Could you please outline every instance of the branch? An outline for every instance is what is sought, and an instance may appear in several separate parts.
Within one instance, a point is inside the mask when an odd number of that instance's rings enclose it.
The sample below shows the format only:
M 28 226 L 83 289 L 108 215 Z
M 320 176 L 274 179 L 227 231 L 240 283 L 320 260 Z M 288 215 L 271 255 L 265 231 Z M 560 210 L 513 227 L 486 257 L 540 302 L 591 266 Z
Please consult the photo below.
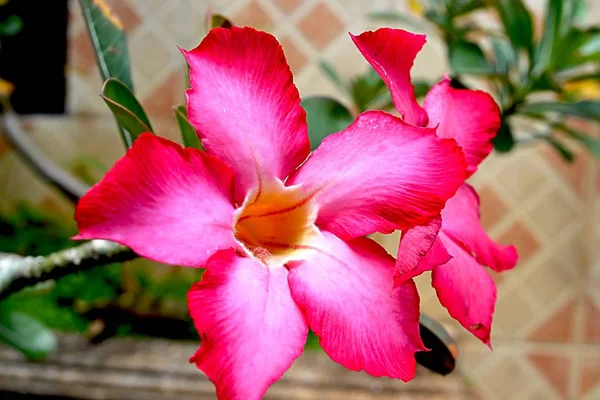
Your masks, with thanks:
M 54 280 L 69 274 L 116 262 L 130 261 L 138 256 L 128 248 L 116 243 L 103 240 L 93 240 L 84 244 L 71 248 L 59 251 L 46 256 L 30 256 L 24 257 L 14 254 L 0 253 L 0 300 L 26 287 L 49 280 Z
M 83 183 L 62 169 L 42 153 L 23 130 L 15 113 L 7 109 L 0 117 L 0 127 L 10 143 L 37 175 L 57 188 L 62 193 L 72 201 L 75 202 L 88 191 L 88 186 Z

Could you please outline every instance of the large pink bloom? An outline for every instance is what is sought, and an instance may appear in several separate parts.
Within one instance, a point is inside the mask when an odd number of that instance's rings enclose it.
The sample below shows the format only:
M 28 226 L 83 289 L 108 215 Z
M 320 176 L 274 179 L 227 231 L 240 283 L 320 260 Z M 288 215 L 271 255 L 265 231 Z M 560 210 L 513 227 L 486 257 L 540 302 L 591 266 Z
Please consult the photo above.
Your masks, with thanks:
M 310 156 L 305 114 L 280 45 L 271 35 L 248 28 L 213 29 L 195 50 L 183 52 L 190 66 L 191 86 L 187 93 L 189 119 L 198 131 L 208 153 L 186 148 L 150 134 L 142 134 L 115 167 L 81 199 L 76 212 L 80 239 L 102 238 L 125 244 L 144 257 L 167 263 L 207 268 L 202 280 L 189 291 L 189 309 L 203 343 L 192 359 L 216 385 L 219 399 L 259 399 L 302 352 L 309 326 L 320 338 L 323 349 L 332 359 L 353 370 L 364 370 L 370 374 L 410 380 L 415 374 L 414 352 L 424 349 L 419 334 L 419 298 L 412 280 L 393 285 L 394 259 L 365 235 L 424 225 L 437 216 L 464 179 L 466 166 L 461 150 L 452 139 L 438 138 L 434 128 L 412 126 L 396 117 L 381 111 L 364 112 L 346 129 L 327 138 Z
M 441 302 L 462 325 L 489 346 L 491 324 L 496 298 L 496 287 L 492 279 L 481 266 L 487 266 L 497 271 L 513 268 L 517 261 L 517 253 L 513 246 L 500 246 L 491 240 L 481 226 L 479 215 L 479 199 L 473 188 L 464 183 L 441 213 L 441 218 L 436 218 L 426 224 L 404 231 L 398 254 L 394 280 L 400 284 L 425 271 L 432 270 L 432 283 Z M 500 126 L 500 116 L 498 107 L 489 95 L 480 91 L 453 88 L 449 79 L 445 78 L 428 92 L 422 108 L 416 101 L 413 87 L 410 81 L 410 71 L 417 53 L 425 43 L 425 37 L 400 30 L 382 29 L 374 32 L 367 32 L 353 38 L 358 48 L 377 71 L 389 87 L 394 103 L 406 122 L 419 126 L 437 127 L 437 136 L 455 139 L 463 150 L 466 158 L 468 175 L 473 175 L 478 165 L 492 150 L 492 141 Z

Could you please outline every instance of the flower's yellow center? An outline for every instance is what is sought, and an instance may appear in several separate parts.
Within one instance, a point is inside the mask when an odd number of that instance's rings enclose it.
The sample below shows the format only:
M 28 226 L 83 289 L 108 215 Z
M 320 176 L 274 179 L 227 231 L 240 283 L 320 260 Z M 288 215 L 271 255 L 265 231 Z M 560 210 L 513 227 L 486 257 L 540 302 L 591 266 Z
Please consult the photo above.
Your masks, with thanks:
M 301 254 L 311 248 L 310 244 L 318 235 L 318 230 L 314 225 L 316 213 L 310 197 L 300 186 L 286 187 L 280 182 L 276 182 L 261 188 L 249 195 L 243 205 L 237 210 L 234 230 L 236 238 L 246 249 L 265 264 L 282 264 L 292 260 L 297 260 L 301 258 Z

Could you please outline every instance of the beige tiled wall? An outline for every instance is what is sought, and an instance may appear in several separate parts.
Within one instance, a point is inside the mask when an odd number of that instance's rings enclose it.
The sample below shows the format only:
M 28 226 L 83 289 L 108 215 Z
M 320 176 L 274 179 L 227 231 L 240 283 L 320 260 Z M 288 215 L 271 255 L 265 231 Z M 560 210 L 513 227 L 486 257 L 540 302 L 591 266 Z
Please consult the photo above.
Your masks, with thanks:
M 493 275 L 499 286 L 499 297 L 492 337 L 494 348 L 492 352 L 464 332 L 438 304 L 426 275 L 419 278 L 424 310 L 450 325 L 461 342 L 460 372 L 482 399 L 600 399 L 600 205 L 600 165 L 582 151 L 573 165 L 566 165 L 545 147 L 523 147 L 507 156 L 492 155 L 472 180 L 481 195 L 483 225 L 502 243 L 514 243 L 520 252 L 521 262 L 513 272 Z M 112 0 L 112 6 L 123 21 L 129 39 L 136 90 L 159 132 L 176 140 L 177 131 L 170 106 L 184 102 L 185 63 L 176 46 L 191 48 L 204 36 L 204 14 L 208 6 L 231 17 L 239 25 L 247 24 L 274 33 L 282 42 L 302 95 L 325 94 L 342 97 L 318 67 L 318 59 L 328 59 L 346 79 L 368 68 L 346 33 L 376 28 L 379 23 L 368 18 L 367 12 L 385 9 L 406 10 L 403 0 L 364 1 L 360 0 L 188 0 L 166 1 L 144 0 Z M 34 118 L 27 122 L 28 128 L 47 154 L 67 167 L 83 155 L 92 156 L 107 168 L 123 153 L 114 124 L 98 94 L 101 84 L 76 1 L 72 1 L 69 36 L 68 103 L 72 116 L 68 118 Z M 34 177 L 0 141 L 0 209 L 9 209 L 19 200 L 26 200 L 69 218 L 73 209 Z M 435 79 L 447 71 L 440 40 L 430 33 L 427 45 L 416 61 L 413 76 Z M 600 16 L 600 3 L 589 0 L 589 19 Z M 397 236 L 381 239 L 393 252 Z M 544 1 L 533 1 L 536 10 L 544 9 Z

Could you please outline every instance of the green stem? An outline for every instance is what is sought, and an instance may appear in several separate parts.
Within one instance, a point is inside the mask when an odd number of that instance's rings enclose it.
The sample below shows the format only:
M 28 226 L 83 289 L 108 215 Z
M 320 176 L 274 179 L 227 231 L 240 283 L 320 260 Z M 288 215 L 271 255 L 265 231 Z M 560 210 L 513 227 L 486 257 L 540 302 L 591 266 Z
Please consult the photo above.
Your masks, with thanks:
M 93 240 L 78 246 L 59 251 L 46 256 L 28 256 L 24 257 L 14 254 L 0 253 L 0 300 L 27 287 L 50 280 L 54 280 L 66 275 L 104 265 L 131 260 L 137 257 L 130 249 L 117 243 L 101 240 Z

